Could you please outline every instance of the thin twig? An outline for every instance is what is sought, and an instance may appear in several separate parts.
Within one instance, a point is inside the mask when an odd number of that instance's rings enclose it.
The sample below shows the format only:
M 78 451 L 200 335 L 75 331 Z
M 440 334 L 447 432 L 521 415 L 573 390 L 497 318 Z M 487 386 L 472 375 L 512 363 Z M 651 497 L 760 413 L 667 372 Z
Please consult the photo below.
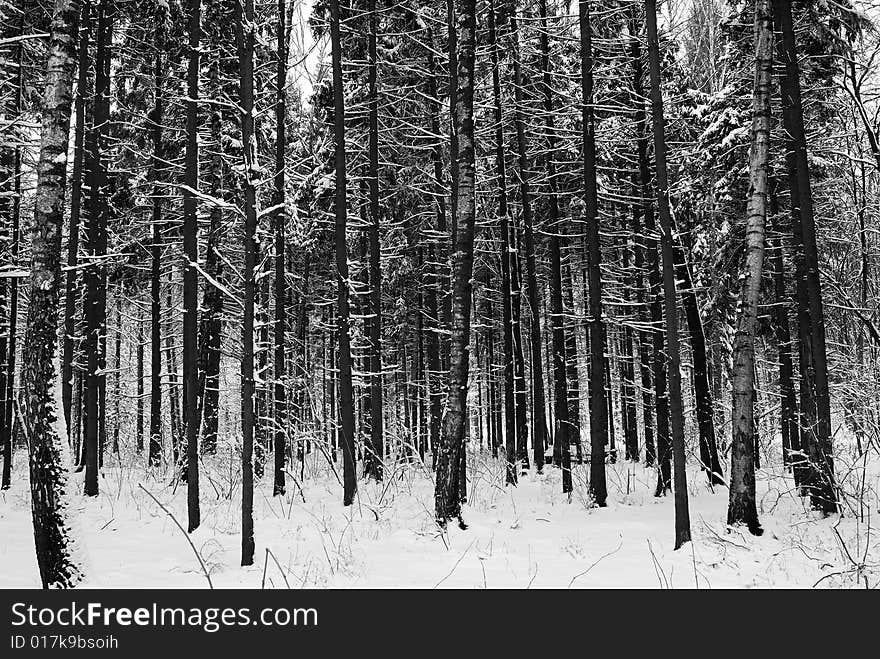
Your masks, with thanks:
M 595 566 L 605 558 L 612 555 L 616 553 L 621 549 L 622 545 L 622 539 L 620 543 L 616 549 L 603 555 L 599 558 L 584 571 L 574 576 L 570 581 L 567 587 L 570 589 L 575 580 L 585 575 L 591 571 Z
M 189 535 L 184 529 L 175 517 L 166 506 L 165 506 L 150 492 L 140 483 L 137 485 L 168 515 L 183 534 L 196 556 L 200 564 L 210 589 L 213 589 L 213 585 L 210 576 L 201 556 L 191 540 Z

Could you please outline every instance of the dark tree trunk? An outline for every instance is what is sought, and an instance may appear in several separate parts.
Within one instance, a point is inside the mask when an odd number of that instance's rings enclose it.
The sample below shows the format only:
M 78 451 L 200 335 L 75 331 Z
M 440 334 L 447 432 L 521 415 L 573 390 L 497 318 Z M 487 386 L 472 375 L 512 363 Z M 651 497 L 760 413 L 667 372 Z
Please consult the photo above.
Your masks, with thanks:
M 284 209 L 285 195 L 285 169 L 287 81 L 288 52 L 286 14 L 286 0 L 278 0 L 276 92 L 276 132 L 274 186 L 274 204 L 276 208 L 274 219 L 275 260 L 274 321 L 274 406 L 275 422 L 274 445 L 274 475 L 273 496 L 285 495 L 285 472 L 286 433 L 284 421 L 287 409 L 287 403 L 285 383 L 286 371 L 285 359 L 287 318 L 286 313 L 286 298 L 285 229 L 286 215 Z
M 429 443 L 432 456 L 432 468 L 435 467 L 440 434 L 442 399 L 442 376 L 439 333 L 440 323 L 438 303 L 438 292 L 442 295 L 443 278 L 439 275 L 439 271 L 443 266 L 438 263 L 438 253 L 442 253 L 435 244 L 436 237 L 433 237 L 428 247 L 428 267 L 426 277 L 425 311 L 427 318 L 427 343 L 426 347 L 427 373 L 426 381 L 428 389 L 430 419 L 428 425 Z M 433 36 L 429 28 L 426 38 L 428 42 L 427 59 L 428 68 L 427 87 L 428 96 L 427 105 L 432 135 L 437 137 L 432 140 L 433 180 L 433 190 L 437 233 L 443 235 L 446 228 L 446 209 L 443 170 L 443 160 L 442 145 L 440 138 L 439 105 L 436 77 L 436 66 L 433 54 Z
M 154 106 L 149 116 L 152 141 L 151 176 L 152 180 L 151 253 L 151 308 L 150 323 L 151 327 L 150 392 L 150 417 L 148 465 L 157 467 L 161 464 L 162 454 L 161 355 L 161 313 L 160 309 L 162 240 L 161 233 L 163 206 L 162 180 L 165 176 L 163 133 L 164 110 L 165 54 L 165 6 L 157 2 L 154 33 Z
M 606 505 L 607 493 L 605 475 L 605 446 L 608 442 L 608 421 L 604 372 L 605 366 L 605 330 L 602 318 L 601 254 L 598 223 L 598 198 L 596 176 L 595 122 L 593 104 L 593 70 L 592 33 L 589 0 L 579 0 L 582 94 L 583 98 L 582 121 L 583 174 L 585 187 L 586 223 L 589 263 L 590 386 L 589 391 L 590 410 L 591 466 L 590 490 L 596 504 L 601 507 Z
M 337 321 L 338 325 L 337 346 L 339 409 L 339 424 L 343 451 L 344 473 L 344 487 L 343 506 L 353 504 L 357 486 L 356 477 L 355 428 L 350 341 L 350 317 L 348 251 L 346 238 L 347 220 L 347 189 L 345 135 L 345 114 L 343 87 L 339 0 L 330 0 L 333 90 L 334 98 L 335 172 L 335 230 L 337 285 Z
M 570 441 L 575 447 L 577 464 L 583 464 L 583 450 L 581 438 L 580 379 L 580 372 L 579 357 L 577 347 L 577 327 L 572 327 L 566 334 L 567 405 L 569 409 Z M 562 255 L 564 298 L 564 316 L 574 317 L 574 267 L 572 263 L 572 251 L 569 249 L 567 254 Z M 560 235 L 564 235 L 560 229 Z
M 116 311 L 117 325 L 115 333 L 114 348 L 114 418 L 112 450 L 119 457 L 119 445 L 120 423 L 121 422 L 120 411 L 121 387 L 121 354 L 122 332 L 122 317 L 121 298 L 117 292 L 116 305 Z
M 773 313 L 774 334 L 776 339 L 779 367 L 780 418 L 783 450 L 783 464 L 787 469 L 793 464 L 792 455 L 800 453 L 801 443 L 798 422 L 797 398 L 794 382 L 794 372 L 792 356 L 792 340 L 789 316 L 790 299 L 786 283 L 784 260 L 783 230 L 778 213 L 778 206 L 775 194 L 771 198 L 770 214 L 775 219 L 777 236 L 772 242 L 770 260 L 773 271 L 775 302 Z M 793 470 L 795 485 L 800 485 L 801 467 Z
M 199 185 L 198 105 L 200 66 L 201 8 L 200 0 L 188 0 L 188 50 L 186 124 L 186 146 L 183 205 L 183 244 L 184 260 L 183 275 L 183 428 L 185 436 L 188 525 L 189 532 L 194 531 L 200 525 L 198 445 L 198 284 L 196 265 L 198 261 L 198 224 L 197 219 L 198 205 L 196 196 Z
M 499 48 L 496 24 L 496 9 L 493 1 L 488 14 L 488 25 L 493 87 L 493 107 L 495 127 L 495 162 L 498 196 L 498 216 L 500 220 L 500 255 L 502 315 L 503 377 L 504 403 L 504 436 L 506 444 L 506 484 L 517 484 L 516 454 L 517 436 L 514 378 L 514 348 L 513 331 L 519 327 L 514 325 L 512 320 L 513 302 L 511 287 L 511 226 L 508 206 L 504 132 L 503 123 L 499 63 Z
M 223 275 L 223 263 L 220 257 L 220 245 L 223 234 L 224 211 L 220 205 L 214 204 L 210 210 L 210 223 L 206 241 L 205 272 L 209 279 L 206 283 L 201 306 L 201 313 L 198 324 L 198 394 L 197 427 L 200 427 L 202 453 L 211 455 L 217 451 L 222 319 L 224 304 L 223 293 L 214 282 L 219 282 Z M 224 165 L 220 145 L 222 137 L 222 119 L 221 106 L 214 104 L 211 109 L 210 126 L 212 143 L 216 146 L 206 175 L 213 198 L 221 198 L 224 190 Z M 213 89 L 221 89 L 219 58 L 215 58 L 211 66 L 211 82 Z
M 18 313 L 18 278 L 12 278 L 7 285 L 8 315 L 8 336 L 4 352 L 0 351 L 3 371 L 0 375 L 2 386 L 0 390 L 0 448 L 2 454 L 3 466 L 0 478 L 0 490 L 10 489 L 11 483 L 11 472 L 13 455 L 14 429 L 13 413 Z M 16 145 L 8 151 L 10 159 L 11 193 L 6 206 L 11 232 L 9 237 L 8 256 L 9 262 L 14 268 L 18 266 L 20 234 L 20 220 L 22 189 L 21 180 L 21 148 Z M 22 105 L 23 83 L 24 44 L 20 43 L 17 48 L 17 71 L 11 107 L 13 116 L 19 116 Z M 23 36 L 25 29 L 25 14 L 21 13 L 18 32 Z
M 633 117 L 637 133 L 636 141 L 638 165 L 638 171 L 633 173 L 634 196 L 640 197 L 641 202 L 633 205 L 632 224 L 635 241 L 634 257 L 636 298 L 642 323 L 654 322 L 654 306 L 651 302 L 655 293 L 655 282 L 659 280 L 655 242 L 647 233 L 654 230 L 654 209 L 652 200 L 650 167 L 648 157 L 647 119 L 644 102 L 645 97 L 643 80 L 644 76 L 640 43 L 640 22 L 636 17 L 639 9 L 634 9 L 629 25 L 630 37 L 630 58 L 633 69 Z M 656 356 L 651 354 L 657 329 L 639 331 L 639 357 L 641 376 L 645 457 L 645 466 L 652 467 L 656 462 L 655 428 L 652 410 L 656 409 L 658 436 L 661 423 L 667 424 L 665 417 L 661 420 L 661 411 L 665 411 L 665 402 L 651 396 L 656 384 L 653 380 L 653 364 L 657 361 Z M 642 286 L 647 255 L 647 269 L 648 294 L 647 300 Z
M 701 465 L 713 485 L 724 485 L 723 472 L 718 455 L 714 419 L 714 406 L 709 381 L 709 370 L 704 330 L 695 289 L 684 250 L 677 240 L 674 247 L 677 279 L 682 282 L 682 301 L 688 326 L 692 353 L 694 390 L 696 402 L 696 413 L 699 436 L 699 446 Z
M 370 277 L 369 363 L 370 381 L 370 437 L 371 449 L 366 451 L 365 474 L 382 481 L 384 451 L 383 428 L 383 398 L 381 353 L 382 313 L 381 303 L 382 281 L 379 232 L 380 224 L 379 175 L 379 146 L 377 72 L 377 42 L 378 20 L 375 0 L 369 0 L 368 74 L 369 80 L 369 116 L 368 177 L 370 218 L 369 231 L 370 257 L 369 265 Z
M 244 0 L 244 4 L 236 3 L 236 34 L 238 50 L 239 78 L 239 103 L 241 110 L 241 140 L 244 158 L 244 251 L 243 297 L 244 304 L 242 334 L 241 383 L 242 462 L 242 521 L 241 566 L 253 565 L 255 549 L 253 521 L 253 463 L 255 419 L 254 414 L 255 385 L 254 380 L 254 341 L 255 273 L 257 250 L 255 238 L 257 227 L 257 205 L 255 179 L 258 175 L 254 139 L 254 31 L 254 9 L 253 0 Z
M 180 395 L 180 384 L 178 378 L 177 351 L 175 345 L 175 330 L 173 317 L 169 317 L 165 333 L 166 353 L 166 361 L 168 373 L 168 390 L 170 426 L 172 450 L 172 462 L 175 469 L 180 471 L 181 479 L 185 481 L 187 472 L 186 464 L 181 462 L 180 448 L 183 436 Z M 169 310 L 174 309 L 173 288 L 173 283 L 175 279 L 175 271 L 172 263 L 169 273 L 169 280 L 166 284 L 166 306 Z
M 143 452 L 144 448 L 144 360 L 144 342 L 142 309 L 139 302 L 137 309 L 136 334 L 136 449 L 139 454 Z
M 106 252 L 106 235 L 109 210 L 107 197 L 109 193 L 105 157 L 105 133 L 109 116 L 109 102 L 110 84 L 108 67 L 112 18 L 108 0 L 100 0 L 98 7 L 96 43 L 95 66 L 95 91 L 93 105 L 93 122 L 85 139 L 85 167 L 89 191 L 88 204 L 87 251 L 89 263 L 85 273 L 85 300 L 87 369 L 85 395 L 86 432 L 84 436 L 85 454 L 85 470 L 84 495 L 97 496 L 99 489 L 99 470 L 103 448 L 104 397 L 102 390 L 104 382 L 103 368 L 105 360 L 106 304 L 106 282 L 103 259 Z
M 524 243 L 525 248 L 527 297 L 530 319 L 529 337 L 531 350 L 533 406 L 532 440 L 535 446 L 543 447 L 545 422 L 543 411 L 545 395 L 544 388 L 543 365 L 541 357 L 542 337 L 538 302 L 539 298 L 533 220 L 530 162 L 525 127 L 523 90 L 524 80 L 520 62 L 519 32 L 517 25 L 517 10 L 514 6 L 510 17 L 514 43 L 513 61 L 514 75 L 514 117 L 517 140 Z M 517 457 L 528 467 L 526 411 L 524 368 L 517 379 L 517 407 L 518 418 Z M 551 213 L 559 210 L 550 199 L 551 222 L 555 221 Z M 516 328 L 520 338 L 514 337 L 514 342 L 521 341 L 521 328 L 518 322 Z
M 799 67 L 790 0 L 778 0 L 774 3 L 775 21 L 780 31 L 779 55 L 785 66 L 781 81 L 783 126 L 786 134 L 786 157 L 791 195 L 793 242 L 799 312 L 802 424 L 802 440 L 809 461 L 805 484 L 810 494 L 811 505 L 825 514 L 833 514 L 838 510 L 832 450 L 825 330 L 812 195 L 803 114 Z
M 74 157 L 71 184 L 71 201 L 68 232 L 66 274 L 64 330 L 62 361 L 62 393 L 65 419 L 69 429 L 71 426 L 71 408 L 74 354 L 77 341 L 75 334 L 77 313 L 76 304 L 78 297 L 78 273 L 77 269 L 79 246 L 85 133 L 87 108 L 87 89 L 89 81 L 90 0 L 84 0 L 82 7 L 82 20 L 79 33 L 79 42 L 77 92 L 75 102 Z
M 691 540 L 685 466 L 684 421 L 680 377 L 680 353 L 671 213 L 669 203 L 669 187 L 666 157 L 665 126 L 661 85 L 661 71 L 655 0 L 646 0 L 648 51 L 650 70 L 655 166 L 660 225 L 660 239 L 662 254 L 663 288 L 665 311 L 668 370 L 668 384 L 675 485 L 675 550 Z
M 623 327 L 622 336 L 620 340 L 621 351 L 619 356 L 621 389 L 621 404 L 624 433 L 625 459 L 635 462 L 639 462 L 640 456 L 637 415 L 635 377 L 635 344 L 633 328 L 628 324 Z M 621 266 L 625 272 L 631 272 L 630 251 L 640 249 L 634 242 L 638 239 L 633 231 L 633 243 L 625 242 L 622 246 Z M 623 298 L 625 305 L 631 304 L 632 290 L 638 288 L 639 273 L 636 269 L 635 274 L 629 277 L 630 283 L 624 287 Z M 643 309 L 640 299 L 637 304 L 639 310 Z

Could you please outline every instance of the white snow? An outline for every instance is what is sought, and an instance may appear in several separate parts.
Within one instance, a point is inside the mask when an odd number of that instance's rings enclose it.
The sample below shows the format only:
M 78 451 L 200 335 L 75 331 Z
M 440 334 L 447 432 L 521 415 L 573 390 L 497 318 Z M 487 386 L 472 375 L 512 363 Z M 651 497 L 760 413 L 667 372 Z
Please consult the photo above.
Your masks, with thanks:
M 214 587 L 261 587 L 272 588 L 328 587 L 431 588 L 657 587 L 664 588 L 774 587 L 875 587 L 880 581 L 880 541 L 871 521 L 878 508 L 878 470 L 868 462 L 862 509 L 822 520 L 794 491 L 790 476 L 774 468 L 758 472 L 758 502 L 764 536 L 726 527 L 727 490 L 721 486 L 713 493 L 696 469 L 689 474 L 693 542 L 673 552 L 673 498 L 654 499 L 655 470 L 621 462 L 608 467 L 609 505 L 603 509 L 591 508 L 585 494 L 588 465 L 574 467 L 575 492 L 570 502 L 561 492 L 559 471 L 548 466 L 545 475 L 524 477 L 517 488 L 504 487 L 504 463 L 479 453 L 469 453 L 469 500 L 464 509 L 467 531 L 453 525 L 443 534 L 434 523 L 430 466 L 389 464 L 383 484 L 360 480 L 356 505 L 343 508 L 341 487 L 320 452 L 307 455 L 303 494 L 288 476 L 288 495 L 273 498 L 269 470 L 255 492 L 255 566 L 240 568 L 240 495 L 237 454 L 229 451 L 205 461 L 202 474 L 202 527 L 190 536 L 210 572 Z M 157 480 L 141 466 L 114 467 L 112 455 L 103 471 L 100 497 L 81 500 L 80 533 L 90 556 L 88 585 L 103 587 L 208 587 L 198 561 L 177 526 L 137 486 L 142 483 L 186 525 L 186 486 Z M 17 476 L 11 490 L 0 495 L 0 588 L 39 586 L 32 536 L 27 481 Z M 842 488 L 860 487 L 862 461 L 839 459 L 839 469 L 854 470 Z M 81 492 L 81 475 L 71 475 L 75 492 Z M 21 454 L 15 466 L 20 477 L 26 467 Z M 299 481 L 299 463 L 292 467 Z

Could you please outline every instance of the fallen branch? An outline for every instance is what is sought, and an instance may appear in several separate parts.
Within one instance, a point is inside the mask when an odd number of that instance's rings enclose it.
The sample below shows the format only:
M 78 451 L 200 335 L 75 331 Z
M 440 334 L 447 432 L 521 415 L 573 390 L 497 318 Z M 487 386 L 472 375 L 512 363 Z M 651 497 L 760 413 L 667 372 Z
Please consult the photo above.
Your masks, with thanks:
M 622 545 L 622 539 L 618 547 L 614 550 L 609 552 L 603 555 L 599 558 L 584 571 L 574 576 L 570 581 L 567 587 L 570 589 L 575 580 L 585 575 L 591 571 L 597 564 L 607 557 L 612 555 L 616 553 L 621 549 Z
M 197 558 L 207 581 L 210 589 L 213 589 L 213 585 L 207 569 L 200 554 L 192 542 L 188 534 L 181 525 L 172 513 L 150 492 L 140 483 L 137 485 L 168 515 L 184 535 Z

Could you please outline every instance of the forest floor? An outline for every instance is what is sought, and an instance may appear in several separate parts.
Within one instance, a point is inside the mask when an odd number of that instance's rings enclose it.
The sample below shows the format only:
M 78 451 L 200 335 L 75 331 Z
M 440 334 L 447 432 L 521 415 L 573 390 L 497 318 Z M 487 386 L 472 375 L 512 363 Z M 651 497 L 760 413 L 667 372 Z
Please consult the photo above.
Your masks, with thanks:
M 468 502 L 464 508 L 467 531 L 453 525 L 441 534 L 433 518 L 433 481 L 430 469 L 421 465 L 389 466 L 384 483 L 360 481 L 356 504 L 342 507 L 342 487 L 321 453 L 307 455 L 302 491 L 288 476 L 288 494 L 273 498 L 269 475 L 258 482 L 255 497 L 255 565 L 240 568 L 240 490 L 236 455 L 213 456 L 202 469 L 202 526 L 190 536 L 204 563 L 214 587 L 279 588 L 323 587 L 430 588 L 658 587 L 663 588 L 877 587 L 880 582 L 880 536 L 874 520 L 879 519 L 880 459 L 837 459 L 845 496 L 844 515 L 821 519 L 795 491 L 791 477 L 779 468 L 758 471 L 758 507 L 765 534 L 756 538 L 743 529 L 726 528 L 728 493 L 724 486 L 711 489 L 696 468 L 689 473 L 689 500 L 693 542 L 673 552 L 674 497 L 655 498 L 656 471 L 621 461 L 608 467 L 608 507 L 591 508 L 586 497 L 588 464 L 574 468 L 575 491 L 570 501 L 561 491 L 560 470 L 546 466 L 544 475 L 523 476 L 518 487 L 504 487 L 504 463 L 479 453 L 469 454 Z M 186 526 L 186 486 L 158 480 L 142 467 L 117 467 L 107 461 L 98 498 L 74 497 L 89 587 L 207 587 L 206 578 L 192 547 L 168 515 L 138 486 L 148 489 Z M 0 495 L 0 588 L 39 587 L 32 535 L 27 479 L 16 478 L 12 489 Z M 25 455 L 20 451 L 15 465 L 19 475 L 26 473 Z M 83 474 L 73 474 L 71 486 L 79 493 Z

